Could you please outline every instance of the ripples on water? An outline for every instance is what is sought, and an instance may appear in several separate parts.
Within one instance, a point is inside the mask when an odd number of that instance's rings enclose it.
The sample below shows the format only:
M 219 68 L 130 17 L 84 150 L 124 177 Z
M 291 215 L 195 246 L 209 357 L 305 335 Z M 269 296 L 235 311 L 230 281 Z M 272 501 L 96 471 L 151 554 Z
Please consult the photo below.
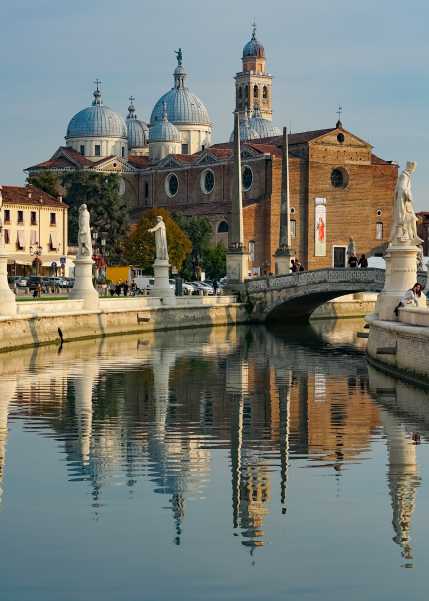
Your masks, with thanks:
M 310 328 L 265 330 L 261 326 L 161 333 L 68 344 L 60 352 L 50 347 L 5 354 L 0 359 L 0 453 L 2 489 L 0 528 L 4 542 L 0 557 L 8 575 L 0 585 L 1 599 L 167 599 L 180 590 L 186 599 L 278 599 L 282 598 L 381 599 L 388 589 L 390 598 L 423 599 L 423 591 L 398 568 L 415 566 L 413 521 L 419 524 L 418 546 L 421 557 L 427 560 L 427 528 L 423 497 L 420 514 L 415 507 L 419 488 L 425 486 L 418 459 L 427 455 L 426 440 L 429 418 L 428 395 L 366 367 L 365 342 L 355 336 L 361 324 L 320 322 Z M 28 556 L 29 564 L 22 575 L 16 553 Z M 117 591 L 115 569 L 128 575 Z M 140 597 L 142 578 L 146 596 Z

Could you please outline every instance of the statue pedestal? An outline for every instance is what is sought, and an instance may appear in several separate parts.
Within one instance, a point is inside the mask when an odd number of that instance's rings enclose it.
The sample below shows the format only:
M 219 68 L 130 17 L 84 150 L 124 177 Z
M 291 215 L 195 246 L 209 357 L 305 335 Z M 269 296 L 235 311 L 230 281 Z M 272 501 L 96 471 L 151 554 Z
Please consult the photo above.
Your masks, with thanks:
M 95 310 L 99 308 L 99 296 L 97 291 L 95 290 L 92 279 L 92 272 L 93 260 L 89 257 L 85 257 L 83 258 L 79 258 L 74 261 L 75 265 L 75 282 L 70 294 L 70 299 L 84 299 L 83 308 L 87 310 Z
M 7 260 L 8 256 L 3 249 L 0 249 L 0 316 L 9 316 L 16 315 L 17 311 L 15 295 L 9 287 L 7 272 Z
M 279 248 L 276 252 L 274 256 L 275 260 L 275 275 L 281 275 L 290 273 L 291 269 L 291 261 L 294 256 L 293 252 L 288 248 Z
M 175 300 L 175 290 L 169 286 L 169 272 L 170 266 L 168 260 L 156 259 L 153 265 L 154 275 L 154 286 L 150 292 L 150 296 L 161 298 L 169 304 L 174 304 Z
M 417 270 L 416 266 L 417 246 L 413 245 L 408 242 L 396 242 L 390 244 L 385 255 L 386 266 L 385 283 L 383 291 L 379 294 L 375 308 L 375 312 L 381 320 L 395 321 L 399 318 L 395 317 L 394 311 L 405 291 L 411 288 L 417 282 Z
M 248 272 L 249 270 L 249 254 L 242 250 L 229 250 L 226 254 L 227 288 L 233 290 L 242 290 L 244 282 L 249 276 Z

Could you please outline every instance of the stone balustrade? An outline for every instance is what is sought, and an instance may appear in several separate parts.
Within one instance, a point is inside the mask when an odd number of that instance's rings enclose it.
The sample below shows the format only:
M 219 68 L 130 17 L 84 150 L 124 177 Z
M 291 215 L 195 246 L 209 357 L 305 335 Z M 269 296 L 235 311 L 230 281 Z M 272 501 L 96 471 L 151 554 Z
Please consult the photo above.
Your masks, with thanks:
M 405 307 L 399 310 L 399 321 L 402 323 L 422 327 L 429 327 L 429 309 L 421 307 Z

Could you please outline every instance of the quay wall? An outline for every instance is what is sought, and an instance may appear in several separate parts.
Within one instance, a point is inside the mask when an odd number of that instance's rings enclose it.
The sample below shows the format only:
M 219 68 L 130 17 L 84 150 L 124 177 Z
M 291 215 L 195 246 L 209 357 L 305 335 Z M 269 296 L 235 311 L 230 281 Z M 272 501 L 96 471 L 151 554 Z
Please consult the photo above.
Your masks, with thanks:
M 329 319 L 352 318 L 362 318 L 367 316 L 374 312 L 377 298 L 377 293 L 357 293 L 347 295 L 328 301 L 317 308 L 310 316 L 310 320 Z
M 162 303 L 160 299 L 147 297 L 124 299 L 100 299 L 100 309 L 93 311 L 83 311 L 81 301 L 42 301 L 18 303 L 18 314 L 13 317 L 0 317 L 0 352 L 19 348 L 41 345 L 59 341 L 59 328 L 65 341 L 160 330 L 243 323 L 248 320 L 244 305 L 236 302 L 235 297 L 198 297 L 182 299 L 171 305 Z
M 420 308 L 405 308 L 400 310 L 399 321 L 383 321 L 371 316 L 368 320 L 370 326 L 368 342 L 368 356 L 370 361 L 380 368 L 409 380 L 420 384 L 429 385 L 429 310 Z

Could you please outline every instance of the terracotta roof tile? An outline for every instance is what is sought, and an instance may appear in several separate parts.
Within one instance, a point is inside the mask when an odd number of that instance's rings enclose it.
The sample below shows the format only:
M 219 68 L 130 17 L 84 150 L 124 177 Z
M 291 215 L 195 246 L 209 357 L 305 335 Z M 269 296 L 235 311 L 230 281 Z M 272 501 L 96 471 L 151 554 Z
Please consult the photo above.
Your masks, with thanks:
M 371 154 L 371 163 L 374 164 L 386 165 L 390 165 L 395 164 L 391 161 L 386 161 L 382 159 L 376 155 L 375 154 Z
M 128 155 L 128 161 L 133 167 L 140 168 L 145 168 L 151 165 L 151 161 L 149 157 L 150 156 L 144 155 L 146 156 L 134 155 Z
M 3 185 L 1 190 L 4 203 L 19 204 L 36 205 L 62 207 L 68 208 L 66 203 L 60 201 L 56 198 L 33 186 L 7 186 Z M 31 198 L 29 198 L 29 194 L 31 191 Z

